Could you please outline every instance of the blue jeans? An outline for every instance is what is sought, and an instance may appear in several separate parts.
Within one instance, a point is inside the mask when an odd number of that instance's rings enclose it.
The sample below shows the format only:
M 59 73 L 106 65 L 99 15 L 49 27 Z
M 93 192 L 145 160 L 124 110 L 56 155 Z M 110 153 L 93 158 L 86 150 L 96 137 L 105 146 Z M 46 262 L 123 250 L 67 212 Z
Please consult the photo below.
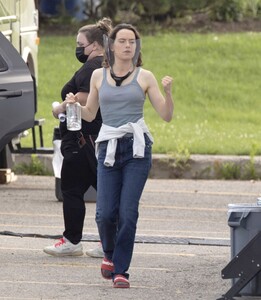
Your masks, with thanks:
M 107 142 L 100 143 L 99 148 L 98 166 L 96 216 L 96 221 L 103 248 L 106 258 L 113 261 L 114 265 L 114 274 L 121 274 L 128 278 L 129 276 L 128 271 L 132 257 L 136 231 L 139 212 L 138 213 L 139 201 L 151 167 L 151 153 L 152 143 L 145 134 L 145 153 L 144 158 L 133 158 L 133 137 L 124 137 L 118 140 L 115 158 L 115 162 L 113 167 L 107 167 L 103 164 L 106 154 Z

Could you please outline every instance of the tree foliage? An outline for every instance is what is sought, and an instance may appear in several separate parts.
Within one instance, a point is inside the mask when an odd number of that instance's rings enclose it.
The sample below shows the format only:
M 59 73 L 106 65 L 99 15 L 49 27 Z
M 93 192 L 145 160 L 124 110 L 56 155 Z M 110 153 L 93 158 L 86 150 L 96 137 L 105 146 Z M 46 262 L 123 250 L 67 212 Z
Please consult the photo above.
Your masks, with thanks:
M 91 22 L 97 20 L 101 17 L 106 16 L 111 18 L 114 24 L 125 22 L 141 26 L 144 24 L 148 24 L 154 26 L 159 23 L 162 25 L 167 24 L 174 24 L 174 20 L 185 18 L 190 19 L 197 13 L 205 14 L 210 19 L 223 22 L 230 21 L 240 21 L 246 18 L 251 19 L 261 19 L 261 0 L 178 0 L 142 0 L 138 1 L 134 0 L 82 0 L 84 4 L 84 12 L 87 18 Z M 66 9 L 61 9 L 61 14 L 63 13 L 67 16 Z M 60 21 L 64 19 L 62 15 L 60 15 Z M 60 0 L 63 4 L 65 1 Z
M 130 0 L 126 1 L 122 0 L 101 0 L 102 14 L 109 16 L 115 21 L 125 21 L 118 17 L 121 15 L 125 15 L 121 12 L 128 12 L 128 14 L 136 15 L 138 20 L 141 20 L 153 22 L 158 19 L 163 21 L 169 18 L 173 18 L 182 17 L 197 12 L 204 12 L 209 14 L 214 19 L 218 21 L 240 21 L 245 17 L 260 18 L 261 14 L 261 0 L 182 0 L 141 0 L 137 2 L 136 0 Z
M 165 15 L 170 11 L 171 5 L 171 1 L 169 0 L 152 0 L 154 1 L 148 0 L 142 0 L 139 2 L 143 5 L 144 9 L 144 15 L 154 20 L 155 16 L 160 15 Z

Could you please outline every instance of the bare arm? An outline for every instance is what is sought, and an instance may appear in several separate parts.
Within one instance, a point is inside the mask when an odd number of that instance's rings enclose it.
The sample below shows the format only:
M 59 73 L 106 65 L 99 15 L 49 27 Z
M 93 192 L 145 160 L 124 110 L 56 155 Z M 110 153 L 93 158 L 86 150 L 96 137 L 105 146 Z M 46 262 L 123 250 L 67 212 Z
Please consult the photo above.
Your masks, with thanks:
M 81 105 L 81 118 L 89 122 L 93 121 L 95 119 L 97 112 L 99 108 L 98 97 L 98 83 L 100 79 L 101 72 L 95 72 L 97 71 L 101 71 L 97 69 L 93 73 L 91 78 L 90 87 L 90 93 L 88 94 L 88 98 L 86 98 L 86 102 L 85 106 Z M 75 95 L 71 93 L 67 94 L 66 99 L 67 103 L 73 103 L 77 101 L 79 102 L 77 98 L 78 98 L 78 94 L 76 95 Z
M 69 102 L 66 100 L 64 101 L 58 105 L 54 107 L 53 106 L 52 112 L 54 117 L 57 118 L 59 114 L 65 112 L 66 108 L 66 104 Z M 82 92 L 78 92 L 78 93 L 74 95 L 74 100 L 84 106 L 85 105 L 86 105 L 88 94 L 89 93 Z
M 161 118 L 167 122 L 171 121 L 173 116 L 174 106 L 172 95 L 172 85 L 173 79 L 169 76 L 165 76 L 162 80 L 162 85 L 164 90 L 165 96 L 163 96 L 160 90 L 159 86 L 155 77 L 151 72 L 147 71 L 144 70 L 145 74 L 145 79 L 147 83 L 147 93 L 151 103 L 154 108 L 157 112 Z
M 83 106 L 85 106 L 87 101 L 88 95 L 88 93 L 86 92 L 77 92 L 79 93 L 75 94 L 77 102 L 78 102 Z

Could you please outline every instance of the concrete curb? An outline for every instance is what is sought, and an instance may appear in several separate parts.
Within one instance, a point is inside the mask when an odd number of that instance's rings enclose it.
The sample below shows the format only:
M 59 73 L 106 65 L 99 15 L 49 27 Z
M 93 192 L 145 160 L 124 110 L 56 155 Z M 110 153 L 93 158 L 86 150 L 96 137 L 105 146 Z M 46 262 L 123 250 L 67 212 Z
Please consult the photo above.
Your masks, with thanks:
M 254 179 L 261 178 L 261 156 L 257 156 L 252 159 L 248 156 L 232 156 L 210 155 L 192 155 L 186 160 L 181 159 L 177 160 L 173 156 L 161 154 L 153 154 L 153 162 L 150 174 L 150 178 L 159 179 L 238 179 Z M 36 154 L 39 159 L 47 170 L 51 173 L 53 173 L 52 162 L 53 154 Z M 13 160 L 15 165 L 23 163 L 30 164 L 32 154 L 13 154 Z
M 155 154 L 153 157 L 153 167 L 151 171 L 151 178 L 166 178 L 173 179 L 177 178 L 184 179 L 240 179 L 261 178 L 261 156 L 258 156 L 252 159 L 248 156 L 232 156 L 210 155 L 191 155 L 187 161 L 179 161 L 173 157 L 167 155 Z

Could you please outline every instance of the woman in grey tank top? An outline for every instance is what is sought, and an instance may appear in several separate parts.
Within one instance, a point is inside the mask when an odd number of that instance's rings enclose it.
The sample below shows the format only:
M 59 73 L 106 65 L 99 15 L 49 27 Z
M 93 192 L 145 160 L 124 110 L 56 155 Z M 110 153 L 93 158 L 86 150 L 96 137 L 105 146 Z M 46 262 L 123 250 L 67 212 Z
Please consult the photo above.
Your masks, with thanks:
M 105 65 L 103 69 L 95 70 L 92 75 L 90 92 L 86 106 L 82 107 L 82 118 L 91 122 L 100 106 L 103 122 L 96 144 L 96 154 L 98 158 L 97 199 L 96 220 L 105 256 L 101 265 L 101 274 L 106 279 L 112 279 L 114 288 L 130 288 L 128 271 L 132 257 L 135 239 L 139 201 L 151 167 L 151 150 L 153 139 L 143 119 L 143 109 L 146 93 L 154 108 L 162 119 L 168 122 L 172 119 L 174 107 L 172 96 L 172 77 L 166 76 L 161 80 L 165 95 L 163 96 L 154 75 L 149 71 L 141 68 L 140 39 L 138 31 L 131 24 L 119 24 L 112 31 L 107 42 Z M 69 93 L 65 102 L 74 102 L 74 95 Z

